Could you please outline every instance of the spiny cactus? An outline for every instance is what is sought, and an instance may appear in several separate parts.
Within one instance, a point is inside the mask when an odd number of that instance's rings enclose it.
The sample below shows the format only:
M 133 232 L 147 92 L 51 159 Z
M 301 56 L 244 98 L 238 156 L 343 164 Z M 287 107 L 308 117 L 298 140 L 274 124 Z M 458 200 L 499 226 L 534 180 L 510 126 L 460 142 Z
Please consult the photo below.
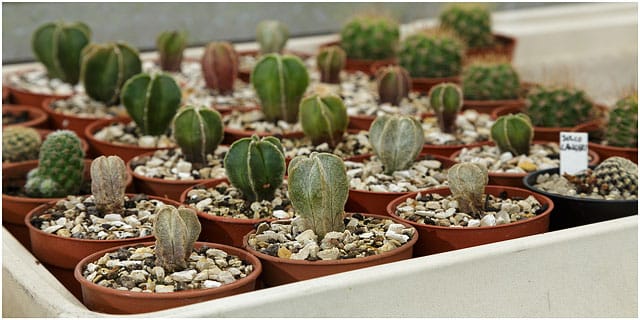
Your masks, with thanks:
M 537 86 L 528 91 L 526 98 L 526 112 L 535 126 L 546 127 L 572 127 L 592 119 L 593 103 L 584 91 L 567 87 L 560 87 L 556 88 L 552 87 Z
M 54 198 L 77 194 L 80 190 L 83 179 L 84 162 L 83 160 L 85 155 L 79 138 L 74 132 L 67 130 L 59 130 L 48 135 L 40 149 L 38 167 L 32 170 L 28 173 L 27 180 L 25 187 L 26 194 L 30 197 Z
M 160 73 L 154 74 L 141 73 L 128 80 L 122 90 L 122 102 L 130 116 L 144 135 L 150 135 L 157 136 L 166 133 L 167 130 L 180 105 L 181 97 L 181 92 L 179 87 L 175 80 L 167 74 Z
M 239 64 L 238 56 L 232 44 L 228 42 L 210 42 L 205 48 L 201 61 L 201 66 L 206 85 L 209 88 L 217 91 L 221 94 L 228 94 L 233 92 L 235 82 L 238 76 Z
M 187 106 L 180 109 L 173 121 L 173 134 L 176 141 L 187 161 L 192 162 L 196 168 L 200 168 L 207 164 L 207 155 L 213 153 L 223 139 L 224 134 L 221 116 L 216 110 L 202 106 Z
M 413 78 L 436 78 L 451 77 L 459 75 L 462 69 L 462 61 L 465 51 L 463 43 L 453 34 L 444 30 L 435 29 L 433 30 L 425 30 L 409 36 L 401 42 L 399 49 L 398 56 L 399 65 L 405 68 Z
M 276 20 L 264 20 L 257 25 L 256 32 L 256 39 L 259 44 L 261 54 L 276 53 L 281 53 L 289 37 L 289 30 L 284 24 Z
M 373 150 L 382 163 L 386 174 L 391 174 L 398 170 L 405 170 L 411 166 L 422 149 L 424 142 L 424 134 L 423 129 L 419 121 L 413 117 L 401 115 L 380 115 L 372 123 L 369 130 L 369 140 Z
M 610 110 L 608 124 L 606 128 L 605 139 L 609 145 L 620 147 L 624 147 L 637 148 L 638 144 L 638 99 L 637 94 L 633 94 L 617 101 L 614 107 Z
M 2 130 L 2 162 L 17 162 L 37 159 L 42 141 L 39 133 L 33 128 L 21 126 L 12 126 Z
M 304 64 L 298 57 L 291 55 L 268 54 L 263 56 L 255 66 L 251 74 L 251 82 L 260 100 L 263 113 L 264 113 L 266 120 L 271 121 L 283 120 L 290 123 L 295 123 L 298 119 L 298 114 L 300 101 L 309 84 L 309 76 L 306 68 Z
M 399 66 L 388 66 L 379 69 L 376 75 L 376 82 L 378 90 L 379 98 L 380 103 L 388 103 L 398 107 L 403 99 L 407 98 L 411 89 L 411 79 L 407 70 Z
M 275 191 L 283 184 L 285 169 L 285 159 L 283 147 L 277 138 L 270 136 L 260 139 L 256 134 L 249 138 L 243 138 L 236 141 L 232 144 L 224 159 L 224 165 L 227 177 L 232 185 L 241 191 L 245 199 L 251 202 L 274 199 Z
M 457 84 L 451 83 L 441 83 L 431 88 L 429 94 L 430 104 L 437 117 L 439 126 L 442 132 L 449 133 L 455 133 L 455 121 L 463 103 L 463 96 L 461 88 Z
M 448 7 L 440 13 L 439 18 L 441 27 L 453 30 L 463 39 L 468 47 L 475 48 L 487 47 L 492 46 L 494 42 L 492 32 L 491 14 L 485 5 L 471 4 L 466 5 L 456 4 Z
M 399 26 L 397 22 L 388 17 L 368 15 L 362 15 L 354 17 L 342 27 L 340 35 L 341 39 L 340 44 L 350 59 L 361 59 L 376 60 L 394 58 L 400 36 Z
M 598 165 L 593 172 L 596 179 L 596 185 L 601 193 L 602 194 L 616 190 L 622 194 L 627 192 L 631 195 L 638 195 L 638 170 L 637 165 L 628 159 L 620 157 L 610 157 Z
M 515 156 L 523 154 L 528 154 L 534 133 L 534 129 L 528 116 L 522 113 L 519 113 L 515 115 L 511 114 L 499 117 L 490 129 L 491 140 L 494 141 L 499 148 L 501 153 L 508 152 L 512 153 Z
M 327 153 L 312 153 L 309 157 L 303 156 L 297 156 L 291 162 L 288 169 L 289 197 L 296 212 L 306 223 L 320 239 L 324 238 L 325 234 L 332 231 L 340 232 L 344 231 L 344 206 L 347 200 L 349 191 L 349 182 L 346 174 L 346 170 L 342 159 L 335 155 Z
M 342 140 L 342 137 L 348 126 L 348 117 L 345 105 L 339 96 L 332 94 L 313 94 L 303 99 L 300 105 L 300 111 L 299 116 L 302 129 L 306 136 L 310 138 L 313 144 L 316 145 L 327 142 L 329 146 L 334 147 Z
M 194 244 L 199 236 L 201 230 L 201 226 L 196 213 L 193 209 L 182 206 L 178 208 L 170 205 L 164 205 L 157 210 L 156 220 L 154 226 L 156 265 L 161 267 L 168 272 L 173 272 L 183 270 L 187 267 L 187 262 L 192 252 Z
M 488 174 L 487 170 L 484 166 L 474 163 L 459 163 L 448 169 L 448 179 L 449 187 L 453 196 L 458 202 L 458 206 L 461 212 L 468 213 L 478 218 L 483 211 L 484 197 L 484 189 L 488 182 Z
M 32 49 L 37 59 L 46 67 L 49 78 L 58 78 L 65 82 L 72 84 L 76 84 L 80 78 L 81 56 L 83 48 L 90 43 L 91 37 L 91 30 L 87 25 L 81 22 L 67 24 L 58 20 L 58 22 L 51 22 L 40 26 L 32 35 Z
M 88 96 L 95 100 L 100 101 L 108 105 L 117 104 L 120 97 L 120 92 L 122 87 L 128 79 L 142 71 L 142 65 L 139 56 L 138 51 L 125 43 L 119 42 L 114 43 L 96 44 L 91 44 L 85 47 L 82 54 L 81 80 L 86 92 Z
M 333 84 L 340 84 L 340 74 L 346 63 L 346 54 L 344 50 L 338 46 L 330 46 L 328 47 L 321 48 L 316 57 L 316 64 L 321 76 L 321 82 Z
M 98 212 L 102 214 L 115 213 L 119 213 L 123 211 L 124 207 L 126 183 L 127 176 L 125 163 L 119 156 L 100 156 L 92 161 L 90 169 L 91 181 L 91 191 L 94 198 Z
M 183 52 L 187 45 L 187 36 L 186 32 L 178 31 L 166 31 L 159 34 L 156 40 L 156 45 L 160 59 L 159 58 L 161 69 L 165 71 L 178 72 L 181 70 L 181 64 L 183 57 Z
M 462 74 L 462 80 L 464 96 L 465 100 L 506 100 L 520 98 L 521 87 L 518 73 L 506 58 L 500 57 L 484 57 L 474 60 L 465 67 Z

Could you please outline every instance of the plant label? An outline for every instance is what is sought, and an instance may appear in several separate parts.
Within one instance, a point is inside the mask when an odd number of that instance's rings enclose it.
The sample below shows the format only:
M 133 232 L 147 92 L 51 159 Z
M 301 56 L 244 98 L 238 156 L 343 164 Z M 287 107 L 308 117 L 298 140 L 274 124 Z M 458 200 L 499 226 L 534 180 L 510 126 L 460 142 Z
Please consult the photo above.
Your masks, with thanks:
M 588 168 L 588 133 L 584 132 L 560 132 L 560 174 L 567 173 L 573 175 Z

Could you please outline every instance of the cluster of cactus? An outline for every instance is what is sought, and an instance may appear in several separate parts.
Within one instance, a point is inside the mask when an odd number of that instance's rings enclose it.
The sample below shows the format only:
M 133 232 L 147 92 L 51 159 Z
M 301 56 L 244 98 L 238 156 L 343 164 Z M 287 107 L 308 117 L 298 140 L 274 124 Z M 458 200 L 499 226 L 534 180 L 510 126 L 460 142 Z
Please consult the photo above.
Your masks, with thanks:
M 316 65 L 321 77 L 321 82 L 325 83 L 336 84 L 340 84 L 340 73 L 343 69 L 346 63 L 346 54 L 344 50 L 338 46 L 322 47 L 316 57 Z
M 369 141 L 375 154 L 382 163 L 386 174 L 391 174 L 398 170 L 405 170 L 411 166 L 421 151 L 424 144 L 424 131 L 419 121 L 411 116 L 399 115 L 380 115 L 372 123 L 369 130 Z
M 341 39 L 341 45 L 349 59 L 357 59 L 378 60 L 391 58 L 395 56 L 400 35 L 399 26 L 397 22 L 388 17 L 369 15 L 363 15 L 354 17 L 343 26 L 340 33 Z
M 312 153 L 309 157 L 303 156 L 297 156 L 291 162 L 288 169 L 289 197 L 297 215 L 304 219 L 305 224 L 322 240 L 327 233 L 334 231 L 339 232 L 344 231 L 344 206 L 347 200 L 349 191 L 349 184 L 344 163 L 338 156 L 327 153 Z
M 100 156 L 92 161 L 90 169 L 91 183 L 91 192 L 94 198 L 97 210 L 103 216 L 109 213 L 118 213 L 123 212 L 124 208 L 126 183 L 127 177 L 125 162 L 119 156 Z
M 450 189 L 453 196 L 458 202 L 458 207 L 461 212 L 465 212 L 479 218 L 484 211 L 484 189 L 488 182 L 488 170 L 482 165 L 474 163 L 458 163 L 448 169 L 447 177 Z
M 161 73 L 149 74 L 145 73 L 141 73 L 129 79 L 124 86 L 122 92 L 122 101 L 129 115 L 143 134 L 156 136 L 164 134 L 167 130 L 180 105 L 181 99 L 181 92 L 179 86 L 172 77 L 167 74 Z
M 521 91 L 521 86 L 518 73 L 507 59 L 503 57 L 484 56 L 484 57 L 471 61 L 464 69 L 462 75 L 462 83 L 465 100 L 506 100 L 519 98 Z
M 395 106 L 399 106 L 402 100 L 408 97 L 411 90 L 411 79 L 407 70 L 400 66 L 387 66 L 379 69 L 376 73 L 376 81 L 380 103 L 389 103 Z
M 181 65 L 183 57 L 183 52 L 187 45 L 187 36 L 186 32 L 178 31 L 166 31 L 159 34 L 156 40 L 156 45 L 159 55 L 159 62 L 162 70 L 172 72 L 177 72 L 181 70 Z
M 88 45 L 83 51 L 81 73 L 80 77 L 83 85 L 88 96 L 95 100 L 110 105 L 118 103 L 120 96 L 120 92 L 126 81 L 142 71 L 142 65 L 140 60 L 138 51 L 134 48 L 124 43 L 119 42 L 115 43 L 93 44 Z
M 187 267 L 187 263 L 193 249 L 195 243 L 198 238 L 201 231 L 201 226 L 196 213 L 193 209 L 181 206 L 179 208 L 169 205 L 164 205 L 158 209 L 154 226 L 156 265 L 161 267 L 167 272 L 173 272 L 183 270 Z
M 439 126 L 442 132 L 451 134 L 455 133 L 456 127 L 455 123 L 458 113 L 461 109 L 463 104 L 463 94 L 461 89 L 456 83 L 441 83 L 429 89 L 429 97 L 430 105 L 436 115 Z
M 264 20 L 259 23 L 256 28 L 256 39 L 259 44 L 261 54 L 276 53 L 281 53 L 286 44 L 289 37 L 289 31 L 286 25 L 276 20 Z
M 17 162 L 37 159 L 42 141 L 39 133 L 33 128 L 21 126 L 12 126 L 2 130 L 2 162 Z
M 235 82 L 238 76 L 239 64 L 238 56 L 232 44 L 228 42 L 212 42 L 206 45 L 201 61 L 201 66 L 206 85 L 210 89 L 215 90 L 222 94 L 227 94 L 233 92 Z
M 593 103 L 584 91 L 568 87 L 552 87 L 536 86 L 527 92 L 526 101 L 526 112 L 535 126 L 546 127 L 571 127 L 589 120 L 593 117 L 594 108 Z
M 213 109 L 202 106 L 187 106 L 182 108 L 175 116 L 173 120 L 172 130 L 174 138 L 186 160 L 192 163 L 195 168 L 200 168 L 206 165 L 207 161 L 207 155 L 213 153 L 221 142 L 224 135 L 222 119 L 220 113 Z
M 342 139 L 342 137 L 348 126 L 348 117 L 345 105 L 340 97 L 334 94 L 328 94 L 315 94 L 305 97 L 300 104 L 299 119 L 301 125 L 305 136 L 309 137 L 314 145 L 325 143 L 334 148 Z
M 563 174 L 564 177 L 576 187 L 577 192 L 582 193 L 590 193 L 596 190 L 601 195 L 606 196 L 612 193 L 617 193 L 624 196 L 638 195 L 638 171 L 637 164 L 628 159 L 616 156 L 608 158 L 592 170 L 589 169 L 582 173 L 575 175 Z
M 300 102 L 309 84 L 309 74 L 303 62 L 298 57 L 291 55 L 282 55 L 274 53 L 265 55 L 258 61 L 251 73 L 251 82 L 261 103 L 261 107 L 266 120 L 275 122 L 281 120 L 291 123 L 297 122 Z
M 398 53 L 398 59 L 400 66 L 404 67 L 413 78 L 438 78 L 458 76 L 462 70 L 462 61 L 465 51 L 463 43 L 452 33 L 441 29 L 435 29 L 431 30 L 424 30 L 409 36 L 401 42 Z
M 617 101 L 614 107 L 610 110 L 608 123 L 606 127 L 605 138 L 608 144 L 613 146 L 622 147 L 637 148 L 638 144 L 638 99 L 637 94 L 634 93 Z
M 25 192 L 30 197 L 53 198 L 76 194 L 80 191 L 83 179 L 84 163 L 84 158 L 85 154 L 82 148 L 81 142 L 77 135 L 73 132 L 68 130 L 61 130 L 49 134 L 41 146 L 39 156 L 39 162 L 38 167 L 31 170 L 27 176 L 27 181 L 25 185 Z
M 58 78 L 67 83 L 74 84 L 78 82 L 80 75 L 82 52 L 85 46 L 89 44 L 91 40 L 91 30 L 87 25 L 81 22 L 77 22 L 68 24 L 60 21 L 47 23 L 39 27 L 32 35 L 32 49 L 37 59 L 45 66 L 49 78 Z
M 494 41 L 492 33 L 491 16 L 490 12 L 484 5 L 472 4 L 463 5 L 461 4 L 457 4 L 449 6 L 442 11 L 439 16 L 440 26 L 444 28 L 449 29 L 455 32 L 464 40 L 466 45 L 470 48 L 479 48 L 492 46 Z
M 534 133 L 533 126 L 528 116 L 522 113 L 519 113 L 515 115 L 511 114 L 499 117 L 490 129 L 491 140 L 495 142 L 501 153 L 509 152 L 515 156 L 523 154 L 528 154 L 533 139 Z

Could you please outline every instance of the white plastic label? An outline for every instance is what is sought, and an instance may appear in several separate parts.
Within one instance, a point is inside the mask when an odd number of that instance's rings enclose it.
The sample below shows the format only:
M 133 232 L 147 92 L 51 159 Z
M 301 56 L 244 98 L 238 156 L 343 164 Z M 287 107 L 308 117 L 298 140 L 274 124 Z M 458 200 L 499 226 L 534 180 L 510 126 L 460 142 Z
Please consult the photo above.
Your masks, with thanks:
M 568 173 L 573 175 L 588 168 L 588 133 L 584 132 L 560 132 L 560 174 Z

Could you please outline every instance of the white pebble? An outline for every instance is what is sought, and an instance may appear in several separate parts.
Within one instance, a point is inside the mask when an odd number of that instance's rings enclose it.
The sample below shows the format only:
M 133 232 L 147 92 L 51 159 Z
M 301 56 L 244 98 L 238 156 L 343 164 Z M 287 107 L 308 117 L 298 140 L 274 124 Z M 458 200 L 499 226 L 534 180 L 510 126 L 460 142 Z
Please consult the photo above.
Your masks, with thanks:
M 480 221 L 480 226 L 495 226 L 496 224 L 496 217 L 491 214 L 484 216 Z
M 216 288 L 221 286 L 223 284 L 217 281 L 209 280 L 205 280 L 202 285 L 205 288 Z

